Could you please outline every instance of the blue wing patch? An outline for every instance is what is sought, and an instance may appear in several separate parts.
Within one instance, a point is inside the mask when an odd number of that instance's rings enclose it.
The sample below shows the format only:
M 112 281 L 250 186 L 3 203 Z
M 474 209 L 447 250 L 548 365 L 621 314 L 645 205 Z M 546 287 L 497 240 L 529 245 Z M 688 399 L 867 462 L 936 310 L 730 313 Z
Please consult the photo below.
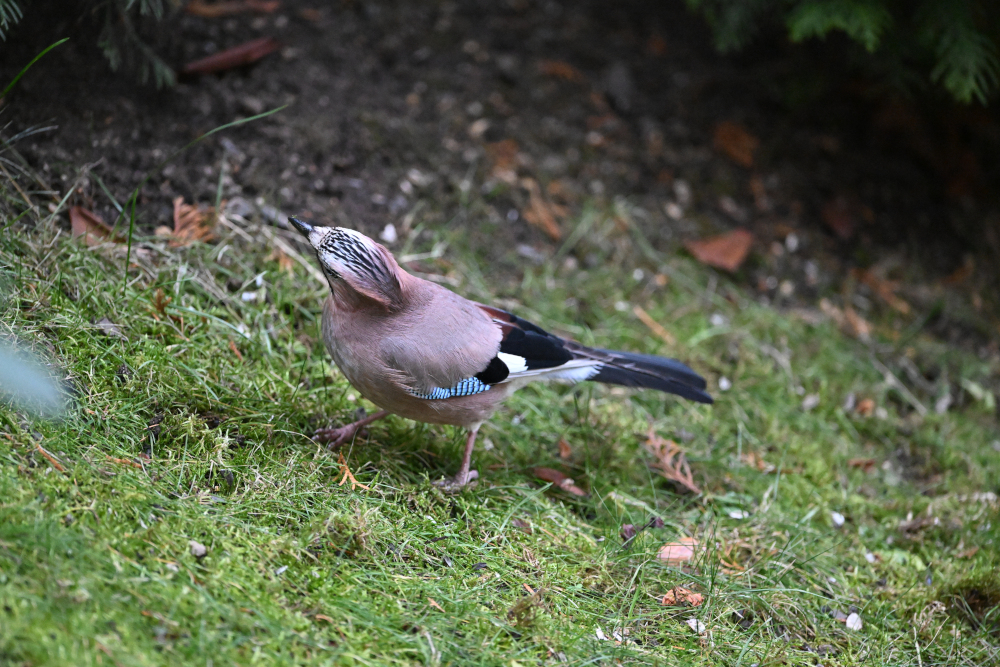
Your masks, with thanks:
M 489 390 L 491 385 L 483 383 L 478 377 L 472 377 L 459 382 L 451 388 L 432 388 L 429 392 L 423 393 L 408 389 L 407 391 L 412 395 L 422 399 L 433 400 L 437 400 L 474 395 Z

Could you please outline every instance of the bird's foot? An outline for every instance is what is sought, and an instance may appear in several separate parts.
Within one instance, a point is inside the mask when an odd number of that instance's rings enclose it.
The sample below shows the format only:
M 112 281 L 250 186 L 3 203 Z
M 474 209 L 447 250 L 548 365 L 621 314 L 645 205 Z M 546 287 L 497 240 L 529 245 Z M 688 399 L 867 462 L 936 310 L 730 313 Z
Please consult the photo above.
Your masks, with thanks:
M 313 440 L 320 443 L 325 443 L 329 449 L 334 449 L 339 447 L 352 439 L 360 427 L 357 423 L 352 423 L 336 428 L 329 428 L 317 429 L 314 434 Z
M 434 485 L 447 493 L 455 493 L 470 485 L 475 480 L 480 476 L 477 470 L 472 469 L 467 471 L 464 476 L 460 474 L 434 482 Z
M 364 409 L 359 409 L 357 421 L 335 428 L 318 429 L 314 434 L 313 439 L 317 442 L 327 444 L 328 448 L 333 449 L 339 447 L 352 439 L 358 431 L 369 424 L 386 416 L 388 413 L 384 410 L 376 413 L 370 416 L 365 416 Z

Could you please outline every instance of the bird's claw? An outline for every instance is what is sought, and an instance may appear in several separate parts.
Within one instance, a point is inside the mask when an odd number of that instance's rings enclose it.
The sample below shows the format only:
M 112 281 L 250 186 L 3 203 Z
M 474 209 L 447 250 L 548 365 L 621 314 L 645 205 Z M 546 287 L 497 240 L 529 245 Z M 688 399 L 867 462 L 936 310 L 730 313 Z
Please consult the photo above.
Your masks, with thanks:
M 318 429 L 314 434 L 313 438 L 316 442 L 325 443 L 329 449 L 334 449 L 348 442 L 354 435 L 358 429 L 353 423 L 336 428 L 330 428 Z
M 477 470 L 472 469 L 467 472 L 464 477 L 459 474 L 449 478 L 445 478 L 432 483 L 443 491 L 451 493 L 457 492 L 471 484 L 475 480 L 480 476 Z

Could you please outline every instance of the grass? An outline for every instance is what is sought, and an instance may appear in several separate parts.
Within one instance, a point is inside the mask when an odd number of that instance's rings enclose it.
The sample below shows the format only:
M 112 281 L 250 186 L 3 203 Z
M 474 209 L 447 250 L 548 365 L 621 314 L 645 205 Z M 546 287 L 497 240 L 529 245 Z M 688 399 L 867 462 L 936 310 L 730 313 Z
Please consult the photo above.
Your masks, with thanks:
M 476 488 L 448 497 L 429 482 L 456 470 L 462 434 L 391 417 L 337 455 L 307 437 L 316 427 L 348 420 L 363 403 L 330 363 L 317 335 L 323 288 L 298 263 L 282 263 L 253 223 L 208 244 L 174 249 L 160 239 L 138 239 L 142 254 L 122 285 L 122 248 L 110 244 L 90 248 L 30 216 L 0 234 L 0 328 L 64 373 L 76 397 L 62 421 L 37 421 L 0 406 L 0 663 L 15 665 L 441 664 L 874 665 L 995 665 L 1000 649 L 997 489 L 1000 472 L 995 415 L 971 398 L 944 414 L 919 414 L 912 403 L 933 405 L 934 396 L 900 391 L 878 364 L 904 378 L 895 359 L 932 360 L 952 378 L 986 384 L 996 368 L 918 334 L 896 352 L 888 314 L 868 346 L 844 336 L 829 322 L 766 308 L 725 278 L 680 257 L 663 257 L 627 226 L 628 208 L 594 206 L 574 248 L 540 267 L 488 242 L 489 222 L 470 235 L 465 219 L 427 224 L 407 242 L 412 253 L 448 242 L 445 258 L 424 260 L 423 271 L 446 273 L 472 298 L 495 301 L 584 342 L 680 357 L 708 377 L 718 402 L 712 407 L 589 385 L 525 388 L 483 428 L 474 461 L 483 477 Z M 652 469 L 641 442 L 650 429 L 682 443 L 703 494 L 684 495 Z M 680 568 L 657 560 L 658 547 L 683 536 L 700 541 L 695 560 Z M 590 493 L 579 499 L 534 478 L 534 466 L 558 467 Z M 677 585 L 705 594 L 705 604 L 694 608 L 664 607 L 660 597 Z M 677 339 L 663 342 L 632 314 L 638 304 Z M 642 524 L 655 514 L 665 521 L 623 546 L 621 525 Z M 875 401 L 871 412 L 843 407 L 849 393 Z M 855 632 L 833 615 L 857 611 L 865 624 Z M 106 317 L 123 335 L 104 334 L 95 324 Z M 191 540 L 207 546 L 206 557 L 192 556 Z M 558 441 L 570 444 L 569 460 L 559 457 Z M 364 487 L 344 481 L 344 464 Z M 566 257 L 590 257 L 587 271 Z M 706 634 L 692 632 L 690 619 L 704 623 Z M 716 390 L 723 375 L 733 388 Z

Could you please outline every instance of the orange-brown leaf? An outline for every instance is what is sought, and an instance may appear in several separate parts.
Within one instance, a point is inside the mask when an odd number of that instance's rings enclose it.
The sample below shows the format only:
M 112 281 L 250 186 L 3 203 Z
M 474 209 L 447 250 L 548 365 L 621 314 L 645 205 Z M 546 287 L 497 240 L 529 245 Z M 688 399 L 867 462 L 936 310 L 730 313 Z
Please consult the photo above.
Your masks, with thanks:
M 825 224 L 842 240 L 849 240 L 854 234 L 858 223 L 854 208 L 845 197 L 840 196 L 828 201 L 821 210 L 821 217 Z
M 659 549 L 658 558 L 670 565 L 680 565 L 689 562 L 694 558 L 696 549 L 698 545 L 698 541 L 692 537 L 684 537 L 677 541 L 665 544 Z
M 262 37 L 186 64 L 181 70 L 183 74 L 208 74 L 227 70 L 251 64 L 272 53 L 280 48 L 280 43 L 272 37 Z
M 651 429 L 643 446 L 654 458 L 653 467 L 657 468 L 665 478 L 696 494 L 700 494 L 701 490 L 694 481 L 692 473 L 683 450 L 673 441 L 662 438 Z
M 94 246 L 108 241 L 112 231 L 110 227 L 96 214 L 79 206 L 72 206 L 69 211 L 71 223 L 71 234 L 73 238 L 83 237 L 84 243 L 88 246 Z M 121 237 L 114 237 L 114 242 L 122 242 Z
M 214 217 L 214 207 L 208 207 L 184 203 L 183 197 L 177 197 L 174 201 L 174 213 L 173 217 L 174 225 L 172 236 L 171 245 L 176 247 L 190 244 L 196 242 L 207 242 L 213 238 L 212 227 L 212 221 Z
M 280 0 L 221 0 L 217 2 L 205 2 L 205 0 L 191 0 L 185 7 L 185 13 L 204 18 L 217 18 L 251 12 L 262 13 L 274 13 L 281 5 Z
M 714 147 L 719 151 L 741 166 L 748 168 L 752 167 L 754 163 L 754 154 L 759 144 L 759 140 L 741 125 L 730 121 L 723 121 L 716 126 L 714 134 Z
M 731 272 L 736 272 L 745 260 L 753 243 L 753 234 L 745 229 L 737 229 L 727 233 L 701 240 L 687 242 L 685 246 L 694 257 L 705 264 Z
M 568 213 L 566 208 L 546 201 L 537 182 L 532 178 L 525 178 L 521 180 L 521 184 L 529 193 L 529 206 L 523 213 L 525 220 L 542 230 L 554 241 L 559 241 L 563 235 L 556 216 L 563 217 Z
M 896 291 L 899 287 L 899 281 L 888 280 L 877 275 L 872 270 L 860 270 L 854 269 L 851 274 L 858 280 L 866 285 L 874 292 L 878 295 L 880 299 L 899 312 L 903 314 L 909 314 L 911 309 L 908 303 L 896 295 Z
M 510 184 L 515 184 L 517 180 L 517 160 L 519 147 L 516 141 L 509 138 L 498 142 L 490 143 L 485 146 L 486 153 L 491 162 L 491 175 L 501 181 Z
M 853 468 L 857 468 L 866 473 L 871 473 L 875 468 L 878 462 L 874 459 L 866 458 L 856 458 L 848 460 L 848 465 Z
M 585 491 L 576 486 L 574 480 L 563 473 L 557 470 L 545 467 L 537 467 L 532 470 L 535 476 L 543 480 L 550 482 L 555 486 L 567 492 L 580 497 L 587 495 Z
M 575 67 L 563 61 L 553 60 L 544 60 L 539 62 L 538 67 L 539 71 L 544 75 L 575 82 L 583 82 L 586 80 L 583 74 Z
M 561 438 L 558 442 L 558 446 L 559 454 L 560 458 L 564 460 L 569 460 L 572 456 L 572 448 L 566 440 Z
M 870 398 L 865 398 L 858 402 L 856 409 L 858 415 L 867 417 L 873 414 L 876 406 L 874 400 Z
M 704 595 L 679 586 L 667 592 L 662 598 L 661 603 L 666 606 L 681 606 L 698 607 L 704 602 Z

